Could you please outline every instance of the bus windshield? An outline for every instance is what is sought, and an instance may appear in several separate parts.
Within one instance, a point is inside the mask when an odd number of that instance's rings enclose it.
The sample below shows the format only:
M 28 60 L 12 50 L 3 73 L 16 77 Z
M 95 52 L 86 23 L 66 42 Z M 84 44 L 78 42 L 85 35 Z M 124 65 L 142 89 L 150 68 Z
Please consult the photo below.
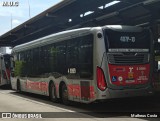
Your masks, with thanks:
M 123 32 L 123 30 L 121 31 L 117 31 L 109 29 L 105 29 L 104 32 L 105 30 L 105 39 L 106 47 L 109 49 L 148 49 L 149 51 L 150 43 L 150 32 L 148 30 L 144 30 L 140 32 Z

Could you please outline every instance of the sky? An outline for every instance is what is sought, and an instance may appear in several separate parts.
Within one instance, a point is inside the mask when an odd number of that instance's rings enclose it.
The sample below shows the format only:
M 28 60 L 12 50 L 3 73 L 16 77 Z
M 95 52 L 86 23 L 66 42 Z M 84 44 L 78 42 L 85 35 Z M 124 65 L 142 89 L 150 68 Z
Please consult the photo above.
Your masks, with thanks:
M 0 0 L 0 36 L 5 33 L 19 25 L 23 23 L 29 19 L 37 15 L 47 9 L 53 6 L 63 0 Z M 3 6 L 4 2 L 8 2 L 9 4 L 10 5 L 10 2 L 13 2 L 13 5 L 16 5 L 14 6 Z M 30 9 L 30 17 L 29 14 L 29 7 Z M 7 51 L 11 51 L 8 49 L 7 47 Z M 17 3 L 18 1 L 18 5 Z

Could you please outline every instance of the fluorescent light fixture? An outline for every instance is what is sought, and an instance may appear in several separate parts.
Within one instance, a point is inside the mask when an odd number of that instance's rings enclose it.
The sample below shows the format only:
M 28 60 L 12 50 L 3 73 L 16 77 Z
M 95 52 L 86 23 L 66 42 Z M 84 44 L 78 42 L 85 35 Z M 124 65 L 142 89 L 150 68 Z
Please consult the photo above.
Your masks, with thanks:
M 95 12 L 93 11 L 89 11 L 85 13 L 84 16 L 90 15 L 91 14 Z
M 83 14 L 80 14 L 81 19 L 83 16 Z
M 101 9 L 104 9 L 104 6 L 100 6 L 97 8 Z
M 72 19 L 69 19 L 68 22 L 72 22 Z
M 105 7 L 106 8 L 116 4 L 120 2 L 121 1 L 116 0 L 114 1 L 113 1 L 109 3 L 106 4 Z

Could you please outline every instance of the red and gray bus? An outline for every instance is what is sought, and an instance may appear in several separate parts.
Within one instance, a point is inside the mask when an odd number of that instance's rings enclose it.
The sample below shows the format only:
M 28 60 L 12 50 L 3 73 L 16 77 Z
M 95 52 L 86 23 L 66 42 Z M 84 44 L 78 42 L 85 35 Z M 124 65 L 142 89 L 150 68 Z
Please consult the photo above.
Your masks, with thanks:
M 10 85 L 10 63 L 11 55 L 9 54 L 1 54 L 0 52 L 0 86 L 5 85 Z
M 145 96 L 153 94 L 152 87 L 152 76 L 153 66 L 152 68 L 153 60 L 153 50 L 151 32 L 147 29 L 133 26 L 115 25 L 107 25 L 102 27 L 88 27 L 65 31 L 54 34 L 14 47 L 12 51 L 13 59 L 14 71 L 12 74 L 11 84 L 13 89 L 17 90 L 49 96 L 53 102 L 59 101 L 59 98 L 63 103 L 67 104 L 71 101 L 75 101 L 84 103 L 88 103 L 105 100 L 111 98 L 116 98 L 140 96 Z

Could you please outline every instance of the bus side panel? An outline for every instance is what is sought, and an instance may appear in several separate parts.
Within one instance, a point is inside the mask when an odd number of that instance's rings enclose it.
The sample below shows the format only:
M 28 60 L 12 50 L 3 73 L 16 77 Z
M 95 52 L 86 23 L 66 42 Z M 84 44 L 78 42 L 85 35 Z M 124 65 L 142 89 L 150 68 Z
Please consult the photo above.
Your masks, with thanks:
M 1 77 L 0 82 L 0 86 L 8 84 L 10 84 L 10 80 L 8 80 L 9 74 L 9 72 L 7 72 L 5 65 L 4 57 L 2 56 L 1 55 L 0 62 L 0 79 Z
M 91 85 L 91 82 L 93 82 L 93 80 L 88 80 L 90 81 L 82 81 L 80 82 L 81 92 L 81 100 L 83 101 L 87 101 L 91 102 L 95 100 L 95 93 L 96 95 L 94 88 L 95 87 Z
M 68 93 L 70 98 L 69 99 L 74 101 L 88 103 L 93 101 L 94 99 L 95 101 L 95 93 L 94 86 L 91 85 L 91 82 L 94 80 L 74 80 L 72 84 L 68 84 L 68 89 L 69 93 Z
M 17 90 L 17 78 L 15 77 L 11 77 L 11 86 L 13 90 Z
M 58 86 L 58 89 L 56 86 L 56 90 L 59 90 L 57 91 L 58 93 L 57 95 L 59 99 L 60 97 L 60 91 L 61 89 L 60 84 L 64 83 L 65 84 L 66 84 L 68 91 L 68 96 L 69 100 L 79 102 L 88 103 L 93 101 L 94 99 L 95 101 L 95 92 L 94 88 L 91 84 L 91 83 L 93 80 L 77 79 L 67 79 L 64 75 L 62 78 L 56 79 L 55 84 L 60 86 Z
M 50 79 L 46 78 L 35 78 L 31 77 L 33 78 L 28 78 L 27 77 L 26 82 L 24 86 L 25 86 L 25 91 L 37 94 L 46 95 L 48 96 L 48 91 L 49 81 L 48 80 Z
M 93 54 L 94 52 L 93 60 L 94 76 L 94 80 L 92 84 L 94 87 L 95 93 L 95 97 L 96 101 L 98 99 L 106 99 L 106 95 L 109 95 L 109 93 L 106 94 L 106 93 L 108 89 L 107 89 L 104 91 L 102 91 L 98 88 L 97 83 L 97 67 L 103 68 L 102 67 L 102 62 L 106 54 L 106 52 L 104 38 L 103 32 L 101 28 L 94 30 L 94 36 L 95 34 L 94 39 L 94 47 L 93 52 L 94 50 Z M 102 37 L 100 38 L 97 36 L 99 32 L 100 33 L 102 34 Z

